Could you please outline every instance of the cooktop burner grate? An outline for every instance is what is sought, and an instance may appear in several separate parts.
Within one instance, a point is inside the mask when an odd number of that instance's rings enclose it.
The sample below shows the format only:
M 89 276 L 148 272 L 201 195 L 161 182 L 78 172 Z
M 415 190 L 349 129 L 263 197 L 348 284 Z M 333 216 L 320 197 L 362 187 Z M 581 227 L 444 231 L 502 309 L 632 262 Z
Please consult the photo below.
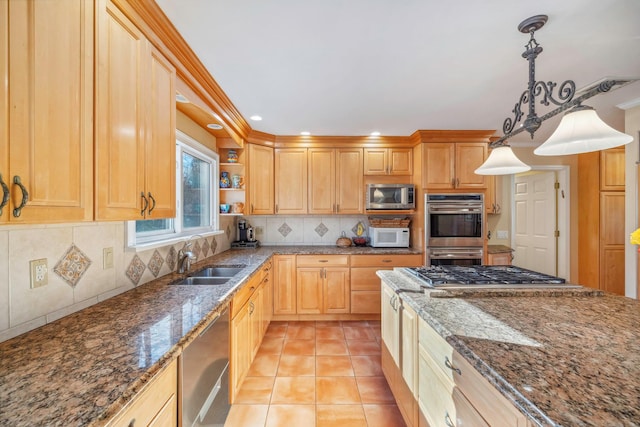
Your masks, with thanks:
M 446 265 L 441 266 L 406 268 L 405 270 L 416 276 L 422 280 L 428 285 L 434 287 L 446 285 L 468 285 L 507 284 L 564 284 L 565 280 L 561 278 L 513 266 L 487 266 L 483 265 L 475 266 L 457 266 Z

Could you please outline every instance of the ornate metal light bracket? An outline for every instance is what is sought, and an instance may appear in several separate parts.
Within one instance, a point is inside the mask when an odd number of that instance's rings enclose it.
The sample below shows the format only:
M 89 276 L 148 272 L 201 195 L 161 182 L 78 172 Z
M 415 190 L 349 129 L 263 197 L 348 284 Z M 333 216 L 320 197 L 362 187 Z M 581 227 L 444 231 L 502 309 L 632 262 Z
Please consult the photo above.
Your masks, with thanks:
M 530 34 L 530 40 L 525 46 L 525 50 L 521 55 L 529 62 L 529 76 L 528 87 L 522 94 L 512 110 L 514 116 L 505 119 L 503 125 L 504 136 L 490 144 L 490 148 L 507 145 L 506 140 L 515 135 L 525 131 L 529 132 L 532 139 L 534 134 L 541 125 L 543 121 L 571 108 L 580 105 L 581 102 L 598 94 L 606 92 L 617 86 L 622 86 L 636 81 L 639 79 L 626 79 L 606 80 L 598 83 L 580 92 L 579 96 L 575 97 L 576 93 L 576 86 L 574 80 L 565 80 L 559 87 L 557 83 L 550 81 L 536 81 L 535 74 L 535 59 L 543 50 L 534 37 L 534 32 L 543 27 L 549 17 L 545 15 L 536 15 L 525 20 L 517 27 L 521 33 Z M 540 104 L 547 106 L 551 103 L 559 107 L 539 117 L 535 110 L 535 101 L 538 96 L 542 96 Z M 526 118 L 520 127 L 515 128 L 524 115 L 522 109 L 524 105 L 528 105 Z M 557 94 L 553 94 L 557 86 L 558 88 Z

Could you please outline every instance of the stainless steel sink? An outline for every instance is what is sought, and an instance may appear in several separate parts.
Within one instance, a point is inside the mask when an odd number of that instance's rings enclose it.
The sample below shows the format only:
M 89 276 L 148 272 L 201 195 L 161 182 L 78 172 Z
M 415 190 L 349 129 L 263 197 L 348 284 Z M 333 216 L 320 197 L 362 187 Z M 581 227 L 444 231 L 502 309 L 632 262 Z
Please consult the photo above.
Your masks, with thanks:
M 227 283 L 232 277 L 188 277 L 178 281 L 171 284 L 178 285 L 222 285 Z
M 244 266 L 215 266 L 213 267 L 208 267 L 196 272 L 190 275 L 193 277 L 207 277 L 230 278 L 234 276 L 246 267 Z

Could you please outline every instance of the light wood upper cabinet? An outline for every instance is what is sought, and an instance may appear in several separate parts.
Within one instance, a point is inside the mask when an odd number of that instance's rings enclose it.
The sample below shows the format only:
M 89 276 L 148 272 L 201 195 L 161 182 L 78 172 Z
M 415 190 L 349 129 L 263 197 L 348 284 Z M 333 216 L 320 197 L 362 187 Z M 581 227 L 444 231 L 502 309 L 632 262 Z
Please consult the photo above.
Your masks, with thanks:
M 245 213 L 257 215 L 268 215 L 274 213 L 274 150 L 269 147 L 253 144 L 249 144 L 246 152 L 247 156 L 248 168 L 247 187 L 248 185 L 248 206 L 245 206 Z
M 412 156 L 413 150 L 410 148 L 364 148 L 364 175 L 412 175 L 413 171 L 413 163 Z
M 276 205 L 275 210 L 275 214 L 307 214 L 307 148 L 275 149 L 275 201 Z
M 600 187 L 601 191 L 625 191 L 625 149 L 624 147 L 605 150 L 600 152 Z
M 0 190 L 2 209 L 0 222 L 37 223 L 92 220 L 93 214 L 93 19 L 93 3 L 80 0 L 49 2 L 26 0 L 13 2 L 0 1 L 0 74 L 2 78 L 0 93 L 1 132 L 0 141 L 0 174 L 4 185 Z M 23 199 L 27 202 L 22 209 Z
M 147 218 L 175 217 L 175 70 L 150 44 L 139 30 L 110 2 L 102 0 L 98 2 L 97 21 L 96 120 L 96 190 L 96 219 L 107 220 L 131 220 Z
M 475 170 L 484 162 L 487 156 L 487 143 L 481 142 L 467 142 L 463 143 L 425 143 L 424 148 L 425 158 L 423 174 L 423 187 L 429 189 L 483 189 L 487 187 L 485 176 L 475 174 Z
M 313 214 L 359 214 L 363 213 L 364 206 L 363 161 L 361 148 L 327 149 L 309 148 L 308 153 L 308 160 L 309 200 L 308 213 Z

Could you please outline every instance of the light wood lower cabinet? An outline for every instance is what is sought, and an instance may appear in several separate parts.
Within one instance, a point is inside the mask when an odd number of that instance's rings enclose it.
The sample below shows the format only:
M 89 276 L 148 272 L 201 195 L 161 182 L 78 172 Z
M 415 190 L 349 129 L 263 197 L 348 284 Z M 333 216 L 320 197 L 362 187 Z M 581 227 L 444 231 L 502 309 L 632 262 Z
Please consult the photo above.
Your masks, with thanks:
M 410 267 L 422 265 L 422 255 L 418 254 L 411 254 L 407 255 L 352 255 L 350 260 L 351 270 L 351 313 L 357 313 L 361 314 L 372 313 L 380 313 L 381 302 L 380 297 L 380 278 L 375 274 L 379 270 L 391 270 L 396 267 Z
M 297 260 L 297 270 L 296 274 L 297 286 L 297 314 L 341 314 L 350 313 L 350 282 L 349 255 L 328 255 L 324 256 L 308 255 L 298 255 Z
M 419 375 L 418 386 L 418 404 L 421 416 L 431 427 L 440 426 L 512 426 L 523 427 L 527 426 L 527 418 L 510 403 L 477 371 L 422 319 L 418 319 L 418 371 Z
M 274 278 L 273 289 L 273 315 L 289 315 L 296 314 L 297 301 L 296 292 L 296 255 L 276 255 L 273 259 Z
M 178 407 L 177 400 L 178 377 L 177 360 L 174 360 L 159 374 L 149 383 L 143 391 L 136 396 L 132 402 L 128 405 L 107 424 L 108 427 L 118 427 L 145 426 L 162 427 L 177 426 L 178 422 L 177 411 Z
M 271 308 L 269 304 L 270 299 L 267 294 L 270 293 L 270 265 L 264 268 L 255 276 L 234 296 L 231 305 L 230 340 L 230 370 L 229 393 L 230 403 L 233 403 L 255 357 L 271 317 Z
M 498 253 L 489 253 L 487 256 L 487 265 L 511 265 L 513 258 L 512 252 L 502 252 Z

